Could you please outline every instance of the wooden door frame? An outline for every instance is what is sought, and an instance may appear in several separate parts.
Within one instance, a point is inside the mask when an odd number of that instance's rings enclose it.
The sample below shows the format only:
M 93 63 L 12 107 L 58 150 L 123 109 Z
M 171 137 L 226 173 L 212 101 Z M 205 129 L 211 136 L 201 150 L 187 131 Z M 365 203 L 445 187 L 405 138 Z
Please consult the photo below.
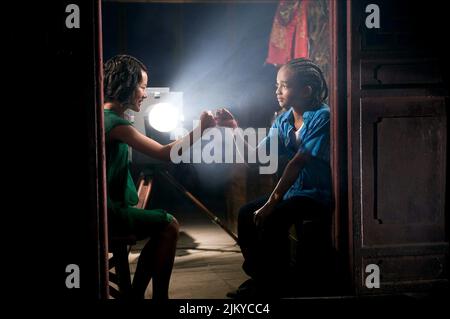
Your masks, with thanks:
M 98 210 L 99 214 L 98 218 L 99 264 L 99 291 L 98 295 L 100 299 L 109 299 L 109 287 L 108 240 L 108 231 L 106 189 L 106 169 L 105 146 L 104 121 L 103 114 L 103 43 L 102 30 L 102 1 L 98 0 L 94 2 L 94 26 L 96 53 L 96 102 L 95 109 L 97 117 L 97 134 L 96 139 L 97 145 L 98 189 Z
M 348 96 L 347 76 L 350 64 L 347 55 L 348 45 L 347 40 L 349 31 L 348 26 L 350 1 L 341 1 L 329 0 L 331 57 L 330 62 L 330 81 L 329 85 L 330 91 L 331 131 L 331 160 L 333 204 L 332 239 L 334 247 L 337 253 L 337 263 L 339 275 L 344 277 L 343 282 L 342 293 L 349 292 L 352 284 L 353 263 L 352 258 L 352 221 L 350 212 L 351 192 L 349 174 L 352 166 L 350 153 L 351 149 L 350 132 L 347 124 L 349 116 L 347 94 Z

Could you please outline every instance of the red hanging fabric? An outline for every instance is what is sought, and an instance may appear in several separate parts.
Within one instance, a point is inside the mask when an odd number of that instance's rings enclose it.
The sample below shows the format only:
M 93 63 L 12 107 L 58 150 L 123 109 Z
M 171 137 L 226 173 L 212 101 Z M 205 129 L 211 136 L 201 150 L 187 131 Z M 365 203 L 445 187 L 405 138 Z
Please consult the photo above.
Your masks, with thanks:
M 308 0 L 300 0 L 296 1 L 280 0 L 275 16 L 269 43 L 269 49 L 266 63 L 277 65 L 284 64 L 293 58 L 308 57 L 308 41 L 307 18 L 307 8 Z
M 308 19 L 307 16 L 308 4 L 308 0 L 301 0 L 299 6 L 300 4 L 300 9 L 298 13 L 298 18 L 296 26 L 295 39 L 295 46 L 293 56 L 292 58 L 309 58 L 309 51 L 308 30 L 307 23 Z

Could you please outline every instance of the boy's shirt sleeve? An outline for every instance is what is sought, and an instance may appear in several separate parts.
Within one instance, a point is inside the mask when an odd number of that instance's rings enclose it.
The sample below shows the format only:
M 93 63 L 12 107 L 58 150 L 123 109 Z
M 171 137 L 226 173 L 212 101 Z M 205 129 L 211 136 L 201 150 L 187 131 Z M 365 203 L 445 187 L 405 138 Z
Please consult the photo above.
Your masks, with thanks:
M 262 147 L 266 148 L 266 152 L 270 147 L 270 141 L 273 139 L 278 139 L 278 153 L 281 154 L 283 149 L 280 138 L 280 127 L 279 118 L 277 118 L 273 123 L 269 130 L 268 134 L 260 141 L 257 147 L 257 148 L 261 148 Z
M 330 120 L 329 113 L 324 113 L 317 119 L 312 122 L 310 128 L 307 128 L 307 132 L 303 138 L 299 147 L 298 152 L 303 153 L 307 153 L 314 157 L 316 157 L 328 162 L 330 161 Z

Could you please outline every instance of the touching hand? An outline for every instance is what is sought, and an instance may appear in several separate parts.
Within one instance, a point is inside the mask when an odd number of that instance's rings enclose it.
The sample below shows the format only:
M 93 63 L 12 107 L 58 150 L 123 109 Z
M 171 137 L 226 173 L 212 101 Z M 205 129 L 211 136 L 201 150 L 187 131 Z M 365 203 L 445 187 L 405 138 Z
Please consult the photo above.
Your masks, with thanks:
M 215 115 L 215 119 L 218 126 L 228 127 L 233 128 L 237 128 L 238 126 L 237 122 L 231 113 L 231 112 L 224 108 L 220 108 L 222 109 L 217 110 Z
M 215 127 L 216 125 L 216 121 L 211 111 L 203 111 L 200 117 L 200 123 L 202 132 L 203 131 L 208 128 Z

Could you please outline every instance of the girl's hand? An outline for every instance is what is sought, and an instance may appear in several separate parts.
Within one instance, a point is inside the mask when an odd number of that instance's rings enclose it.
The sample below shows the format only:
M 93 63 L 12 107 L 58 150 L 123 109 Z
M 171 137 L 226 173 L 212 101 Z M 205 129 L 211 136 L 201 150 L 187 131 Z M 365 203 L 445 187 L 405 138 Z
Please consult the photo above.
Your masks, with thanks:
M 203 111 L 200 117 L 200 123 L 202 132 L 207 129 L 216 126 L 216 121 L 211 111 Z
M 237 122 L 231 112 L 224 108 L 220 108 L 222 109 L 217 110 L 215 115 L 215 119 L 218 126 L 228 127 L 233 128 L 237 128 L 238 126 Z

